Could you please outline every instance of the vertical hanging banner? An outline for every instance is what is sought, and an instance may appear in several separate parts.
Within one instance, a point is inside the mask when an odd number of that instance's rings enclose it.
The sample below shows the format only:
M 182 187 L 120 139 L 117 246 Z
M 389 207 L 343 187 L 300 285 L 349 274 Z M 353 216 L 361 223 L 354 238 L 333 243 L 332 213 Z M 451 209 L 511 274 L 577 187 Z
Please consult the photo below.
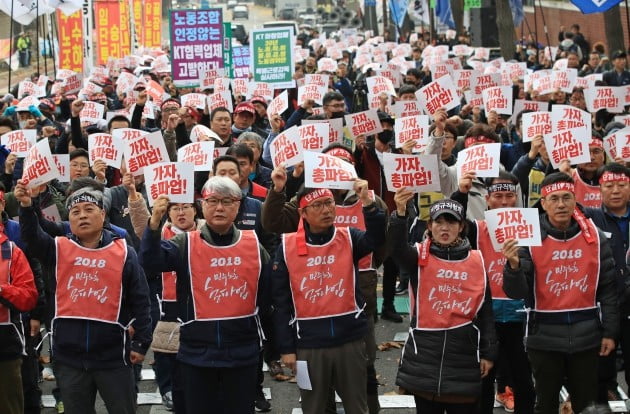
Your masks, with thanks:
M 250 43 L 251 47 L 250 52 L 251 56 L 250 61 L 251 70 L 254 82 L 264 82 L 272 84 L 274 88 L 278 89 L 295 87 L 293 78 L 294 70 L 293 59 L 295 39 L 292 28 L 270 28 L 268 29 L 255 29 L 250 32 Z
M 143 25 L 144 35 L 143 39 L 144 41 L 143 45 L 147 48 L 161 48 L 162 24 L 162 20 L 161 16 L 162 12 L 162 4 L 161 0 L 144 0 L 144 23 Z
M 232 35 L 231 22 L 223 22 L 223 36 L 223 52 L 225 75 L 230 78 L 234 78 L 232 60 Z
M 83 33 L 83 42 L 84 70 L 85 73 L 89 73 L 89 70 L 94 66 L 94 53 L 93 46 L 95 38 L 95 35 L 93 31 L 94 25 L 94 5 L 92 0 L 83 0 L 82 5 Z
M 248 78 L 249 73 L 250 61 L 250 51 L 249 46 L 237 46 L 232 48 L 232 54 L 233 76 L 235 78 Z
M 131 0 L 132 7 L 133 25 L 135 30 L 136 40 L 138 43 L 138 45 L 145 45 L 145 38 L 146 28 L 143 22 L 147 20 L 144 14 L 145 11 L 143 7 L 143 0 Z
M 66 69 L 81 73 L 84 69 L 83 52 L 83 22 L 82 13 L 80 10 L 67 17 L 61 10 L 57 10 L 58 33 L 59 39 L 59 69 Z
M 171 10 L 170 15 L 171 53 L 172 74 L 174 82 L 177 87 L 199 86 L 199 75 L 209 70 L 223 68 L 223 35 L 222 10 L 214 8 L 203 10 Z
M 131 12 L 131 8 L 128 1 L 120 1 L 120 37 L 119 41 L 120 47 L 120 56 L 117 57 L 121 58 L 127 56 L 131 54 L 131 29 L 130 24 Z
M 105 65 L 111 56 L 113 58 L 118 58 L 122 57 L 120 47 L 121 23 L 121 8 L 119 2 L 101 1 L 94 1 L 95 23 L 95 31 L 94 44 L 96 51 L 96 61 L 97 65 Z

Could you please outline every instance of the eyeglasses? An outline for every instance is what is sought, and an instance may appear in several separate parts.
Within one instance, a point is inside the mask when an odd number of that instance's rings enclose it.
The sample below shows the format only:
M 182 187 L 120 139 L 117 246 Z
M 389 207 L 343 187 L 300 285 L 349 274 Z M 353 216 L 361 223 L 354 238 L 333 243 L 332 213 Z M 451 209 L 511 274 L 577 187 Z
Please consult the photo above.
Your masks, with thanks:
M 215 207 L 218 206 L 219 202 L 223 207 L 230 207 L 234 205 L 235 203 L 240 201 L 240 199 L 228 198 L 219 199 L 213 198 L 209 198 L 204 201 L 211 207 Z
M 187 212 L 193 209 L 193 206 L 191 205 L 186 205 L 182 206 L 175 206 L 171 208 L 171 211 L 173 211 L 177 213 Z
M 89 164 L 85 163 L 71 163 L 69 164 L 70 168 L 77 168 L 84 169 L 89 168 Z
M 319 202 L 315 202 L 311 204 L 304 207 L 305 208 L 312 208 L 314 212 L 318 212 L 322 211 L 323 208 L 329 209 L 334 208 L 336 203 L 333 199 L 327 199 L 329 200 Z

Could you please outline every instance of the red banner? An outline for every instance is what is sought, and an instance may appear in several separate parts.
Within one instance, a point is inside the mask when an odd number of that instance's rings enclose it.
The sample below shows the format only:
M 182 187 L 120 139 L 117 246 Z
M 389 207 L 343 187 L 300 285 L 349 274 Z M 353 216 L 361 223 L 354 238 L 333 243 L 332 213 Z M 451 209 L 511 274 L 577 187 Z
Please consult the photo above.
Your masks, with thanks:
M 81 9 L 70 16 L 67 16 L 57 9 L 58 32 L 59 40 L 59 68 L 66 69 L 79 73 L 83 73 L 84 68 L 83 57 L 83 19 Z
M 119 3 L 118 1 L 94 1 L 95 35 L 95 41 L 97 65 L 102 65 L 106 64 L 109 58 L 121 58 L 130 54 L 131 47 L 130 42 L 130 35 L 129 20 L 130 12 L 128 3 L 124 1 Z
M 162 15 L 162 0 L 144 0 L 145 7 L 144 26 L 143 24 L 144 32 L 144 46 L 148 48 L 161 48 Z

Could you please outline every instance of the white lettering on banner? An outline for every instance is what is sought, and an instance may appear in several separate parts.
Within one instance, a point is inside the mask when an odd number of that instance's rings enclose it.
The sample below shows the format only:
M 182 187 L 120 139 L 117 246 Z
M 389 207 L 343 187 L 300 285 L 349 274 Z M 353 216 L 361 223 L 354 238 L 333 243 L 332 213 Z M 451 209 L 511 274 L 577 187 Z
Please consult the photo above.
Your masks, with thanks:
M 244 300 L 248 299 L 249 293 L 247 281 L 243 281 L 242 285 L 234 285 L 240 279 L 237 273 L 233 272 L 219 272 L 207 277 L 204 287 L 204 291 L 208 293 L 208 298 L 218 304 L 228 302 L 234 298 Z M 223 286 L 213 286 L 213 282 L 215 282 L 219 285 L 223 284 Z
M 229 257 L 211 258 L 210 266 L 212 267 L 227 266 L 240 265 L 242 261 L 241 262 L 241 257 L 238 256 L 234 257 Z
M 335 296 L 341 298 L 345 295 L 346 289 L 343 285 L 344 283 L 344 279 L 340 279 L 337 283 L 331 284 L 327 284 L 325 280 L 332 279 L 332 273 L 327 271 L 323 272 L 315 272 L 303 277 L 300 286 L 300 291 L 304 292 L 304 299 L 313 304 L 317 302 L 322 298 L 328 296 Z M 312 264 L 308 266 L 315 266 Z
M 568 273 L 579 273 L 579 268 L 575 264 L 571 265 L 562 265 L 549 270 L 545 278 L 545 283 L 550 293 L 557 297 L 568 294 L 570 291 L 577 290 L 583 293 L 587 292 L 589 287 L 588 282 L 588 274 L 586 274 L 582 277 L 578 278 L 568 278 Z
M 103 304 L 110 298 L 107 296 L 108 286 L 100 287 L 101 281 L 98 275 L 98 270 L 94 273 L 86 272 L 78 272 L 69 277 L 66 287 L 72 302 L 75 303 L 79 301 L 79 299 L 94 300 L 98 303 Z M 81 260 L 81 266 L 88 267 L 95 267 L 93 266 L 85 266 L 83 263 L 83 258 L 76 258 Z M 76 261 L 75 262 L 75 266 L 77 266 Z
M 336 215 L 335 220 L 335 224 L 343 225 L 356 224 L 358 223 L 358 217 L 356 216 L 352 216 Z
M 307 262 L 306 266 L 310 267 L 314 266 L 318 266 L 324 264 L 333 264 L 335 260 L 335 256 L 333 255 L 329 255 L 327 256 L 316 256 L 307 258 Z
M 459 309 L 464 315 L 468 315 L 472 310 L 471 304 L 473 299 L 469 297 L 466 300 L 460 301 L 450 296 L 463 295 L 463 290 L 460 283 L 458 285 L 442 284 L 432 287 L 428 297 L 428 299 L 431 304 L 431 308 L 441 315 L 446 311 Z
M 507 264 L 507 260 L 505 257 L 499 258 L 501 259 L 491 261 L 488 268 L 487 272 L 489 276 L 490 281 L 495 284 L 499 286 L 503 286 L 503 272 L 506 262 Z

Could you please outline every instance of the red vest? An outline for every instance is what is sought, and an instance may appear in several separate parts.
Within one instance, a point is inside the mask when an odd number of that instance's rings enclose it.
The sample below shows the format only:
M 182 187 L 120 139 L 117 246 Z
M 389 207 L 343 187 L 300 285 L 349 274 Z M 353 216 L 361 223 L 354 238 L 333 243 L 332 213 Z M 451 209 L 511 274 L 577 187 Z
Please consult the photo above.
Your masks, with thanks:
M 357 200 L 353 205 L 336 205 L 336 211 L 335 226 L 340 227 L 354 227 L 362 231 L 366 231 L 366 227 L 361 200 Z M 370 253 L 369 254 L 361 258 L 358 264 L 360 271 L 374 270 L 372 259 L 374 254 Z M 370 191 L 372 200 L 374 198 L 373 191 Z
M 595 226 L 590 219 L 586 221 L 592 233 L 597 235 L 597 243 L 588 244 L 581 231 L 575 236 L 568 240 L 559 240 L 547 235 L 540 247 L 529 247 L 534 266 L 535 275 L 534 284 L 535 310 L 542 312 L 571 311 L 576 310 L 591 309 L 596 307 L 596 293 L 598 284 L 600 265 L 599 261 L 600 255 L 599 235 Z
M 296 242 L 296 233 L 283 234 L 284 259 L 288 269 L 296 319 L 314 319 L 331 317 L 355 313 L 361 311 L 356 302 L 355 291 L 356 284 L 350 233 L 348 227 L 335 227 L 334 235 L 330 241 L 323 245 L 314 245 L 308 244 L 308 256 L 298 256 Z
M 257 302 L 258 284 L 262 266 L 261 261 L 258 239 L 253 230 L 241 230 L 239 239 L 233 244 L 228 246 L 213 246 L 202 239 L 200 231 L 192 231 L 187 233 L 188 241 L 188 260 L 193 298 L 194 320 L 222 320 L 248 317 L 256 314 Z
M 55 241 L 56 245 L 56 292 L 55 296 L 56 308 L 55 318 L 70 318 L 87 319 L 110 323 L 118 323 L 122 294 L 122 282 L 123 270 L 127 255 L 127 246 L 124 239 L 116 239 L 106 247 L 95 249 L 88 249 L 65 237 L 57 237 Z
M 8 285 L 10 282 L 10 267 L 11 259 L 4 259 L 0 258 L 0 285 Z M 6 325 L 11 323 L 10 312 L 9 308 L 0 303 L 0 325 Z
M 578 203 L 585 207 L 589 207 L 600 208 L 602 201 L 601 194 L 601 190 L 599 186 L 593 186 L 588 184 L 582 180 L 578 173 L 576 168 L 573 173 L 573 177 L 575 184 L 575 193 L 576 199 Z
M 479 250 L 471 250 L 466 258 L 458 261 L 441 259 L 430 254 L 427 265 L 418 267 L 418 286 L 415 300 L 416 320 L 415 329 L 424 330 L 438 330 L 451 329 L 472 323 L 483 303 L 485 297 L 486 283 L 486 276 L 483 259 Z M 419 254 L 422 245 L 416 244 Z
M 507 300 L 511 299 L 505 293 L 503 289 L 503 272 L 505 264 L 507 260 L 501 251 L 495 251 L 491 241 L 486 221 L 484 220 L 476 220 L 477 230 L 477 249 L 480 250 L 484 258 L 484 264 L 488 279 L 493 300 Z
M 177 275 L 175 271 L 170 271 L 168 272 L 162 272 L 162 300 L 166 302 L 176 302 L 176 285 Z M 163 225 L 162 230 L 162 240 L 169 240 L 175 236 L 175 234 L 170 226 Z

